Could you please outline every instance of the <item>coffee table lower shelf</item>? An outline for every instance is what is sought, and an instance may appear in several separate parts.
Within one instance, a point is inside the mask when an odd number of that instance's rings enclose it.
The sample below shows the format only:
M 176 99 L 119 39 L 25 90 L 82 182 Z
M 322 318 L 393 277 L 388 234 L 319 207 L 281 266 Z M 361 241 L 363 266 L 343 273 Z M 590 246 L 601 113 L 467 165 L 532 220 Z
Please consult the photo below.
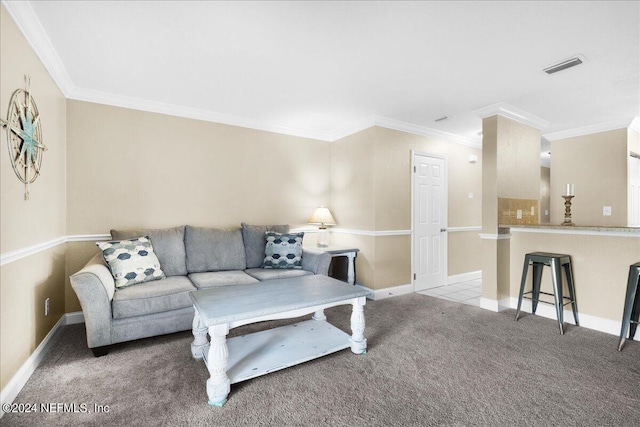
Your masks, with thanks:
M 351 336 L 327 322 L 323 320 L 308 320 L 294 324 L 227 339 L 228 357 L 227 374 L 231 384 L 251 379 L 265 374 L 283 369 L 351 347 Z M 204 360 L 208 367 L 208 346 L 203 351 Z

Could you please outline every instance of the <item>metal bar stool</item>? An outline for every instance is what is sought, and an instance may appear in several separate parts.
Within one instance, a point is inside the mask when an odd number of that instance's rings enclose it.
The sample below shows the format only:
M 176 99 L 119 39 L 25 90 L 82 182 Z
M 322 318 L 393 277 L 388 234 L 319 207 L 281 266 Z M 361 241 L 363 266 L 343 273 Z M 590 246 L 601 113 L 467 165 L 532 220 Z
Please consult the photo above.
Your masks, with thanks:
M 640 262 L 630 266 L 622 322 L 618 351 L 621 351 L 624 345 L 627 330 L 629 330 L 629 339 L 633 339 L 635 335 L 640 315 Z
M 563 311 L 564 305 L 571 304 L 574 318 L 576 326 L 579 326 L 571 261 L 570 255 L 539 252 L 525 254 L 524 264 L 517 309 L 515 319 L 517 322 L 520 312 L 523 298 L 532 299 L 532 314 L 535 314 L 537 308 L 538 302 L 549 303 L 545 301 L 539 301 L 539 294 L 554 295 L 555 306 L 557 318 L 561 334 L 564 334 L 563 319 Z M 540 287 L 543 269 L 545 265 L 551 267 L 552 276 L 553 294 L 540 291 Z M 530 263 L 533 267 L 533 276 L 532 274 L 533 287 L 532 291 L 524 293 L 527 275 Z M 567 281 L 569 297 L 563 297 L 562 277 L 561 273 L 563 267 L 564 269 Z M 532 293 L 531 297 L 525 296 Z

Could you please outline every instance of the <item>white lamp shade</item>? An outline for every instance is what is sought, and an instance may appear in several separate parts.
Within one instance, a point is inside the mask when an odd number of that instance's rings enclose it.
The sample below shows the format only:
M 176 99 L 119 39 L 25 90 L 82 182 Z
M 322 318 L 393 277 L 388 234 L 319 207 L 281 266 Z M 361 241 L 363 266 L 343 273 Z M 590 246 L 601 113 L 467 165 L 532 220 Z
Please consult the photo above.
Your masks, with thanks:
M 336 224 L 335 220 L 332 215 L 328 208 L 322 206 L 317 208 L 316 208 L 311 216 L 308 221 L 309 224 L 332 225 Z

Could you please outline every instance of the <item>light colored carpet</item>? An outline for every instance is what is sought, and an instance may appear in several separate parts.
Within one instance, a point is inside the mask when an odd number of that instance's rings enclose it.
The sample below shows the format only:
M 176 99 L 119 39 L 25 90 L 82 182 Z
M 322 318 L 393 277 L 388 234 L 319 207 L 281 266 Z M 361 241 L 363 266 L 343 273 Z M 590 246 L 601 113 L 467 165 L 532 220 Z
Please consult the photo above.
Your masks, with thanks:
M 640 426 L 640 342 L 628 342 L 623 352 L 616 351 L 617 337 L 568 325 L 565 336 L 560 335 L 555 321 L 525 314 L 515 323 L 513 310 L 496 313 L 457 303 L 415 294 L 369 303 L 365 307 L 368 354 L 359 357 L 347 350 L 232 386 L 228 402 L 222 409 L 207 405 L 205 384 L 208 374 L 203 362 L 194 360 L 190 353 L 191 332 L 168 335 L 114 346 L 107 357 L 94 358 L 86 346 L 83 324 L 66 327 L 57 343 L 14 401 L 28 403 L 86 403 L 92 412 L 94 404 L 109 405 L 109 414 L 64 413 L 6 414 L 0 421 L 2 426 L 120 426 L 174 425 L 205 426 L 423 426 L 438 425 L 461 426 Z M 349 332 L 350 305 L 326 310 L 330 322 Z M 231 336 L 295 321 L 289 320 L 251 325 L 233 330 Z

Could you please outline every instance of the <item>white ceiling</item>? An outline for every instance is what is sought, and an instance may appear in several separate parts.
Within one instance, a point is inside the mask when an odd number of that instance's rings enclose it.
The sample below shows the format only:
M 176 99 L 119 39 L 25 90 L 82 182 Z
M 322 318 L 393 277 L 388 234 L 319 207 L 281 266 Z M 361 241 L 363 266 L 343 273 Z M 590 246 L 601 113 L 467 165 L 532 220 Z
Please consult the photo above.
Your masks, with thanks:
M 610 122 L 630 121 L 640 114 L 640 2 L 624 2 L 198 2 L 37 1 L 4 3 L 68 97 L 163 112 L 330 140 L 375 116 L 454 134 L 477 141 L 482 121 L 473 111 L 501 101 L 549 122 L 543 134 Z M 549 76 L 541 69 L 577 54 L 585 55 L 587 63 Z M 440 122 L 433 121 L 444 115 L 450 118 Z

